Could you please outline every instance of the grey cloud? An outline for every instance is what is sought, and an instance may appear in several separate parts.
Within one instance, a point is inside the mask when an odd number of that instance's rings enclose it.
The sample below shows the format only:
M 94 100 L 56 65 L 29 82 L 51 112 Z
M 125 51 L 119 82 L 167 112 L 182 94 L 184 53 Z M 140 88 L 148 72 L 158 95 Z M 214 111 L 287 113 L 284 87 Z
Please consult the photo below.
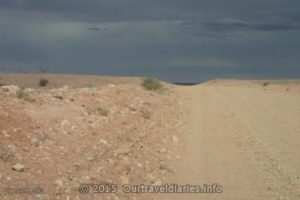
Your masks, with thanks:
M 182 26 L 189 26 L 194 25 L 197 23 L 194 21 L 187 20 L 189 21 L 184 21 L 180 23 Z
M 255 24 L 257 25 L 252 25 L 252 29 L 258 31 L 298 31 L 300 30 L 300 26 L 299 25 L 287 24 Z
M 49 66 L 53 72 L 58 72 L 92 74 L 137 75 L 145 76 L 150 75 L 166 80 L 175 81 L 198 81 L 204 78 L 247 76 L 256 78 L 268 76 L 281 77 L 281 74 L 291 74 L 300 76 L 299 57 L 298 53 L 300 48 L 299 34 L 300 18 L 300 0 L 268 0 L 252 1 L 230 0 L 222 1 L 216 0 L 50 0 L 0 0 L 0 70 L 20 68 L 36 70 L 41 63 Z M 276 71 L 277 66 L 283 67 Z
M 100 31 L 101 29 L 97 27 L 88 27 L 87 30 L 94 31 Z
M 108 28 L 104 28 L 94 27 L 87 27 L 87 30 L 92 31 L 100 32 L 101 31 L 108 31 Z
M 231 37 L 237 36 L 241 35 L 236 33 L 230 32 L 219 32 L 204 31 L 194 34 L 194 36 L 199 37 L 205 37 L 218 38 Z
M 293 23 L 300 24 L 300 13 L 298 12 L 294 13 L 290 13 L 286 14 L 283 16 L 282 17 L 283 19 L 289 21 L 291 23 Z
M 251 26 L 252 25 L 246 24 L 248 23 L 236 22 L 231 22 L 227 23 L 221 22 L 203 22 L 205 23 L 201 23 L 201 24 L 204 29 L 205 30 L 210 31 L 225 32 L 230 31 L 234 31 L 249 30 Z
M 296 31 L 300 30 L 300 26 L 298 25 L 289 24 L 277 23 L 260 23 L 254 24 L 242 22 L 204 22 L 206 23 L 202 23 L 202 25 L 205 30 L 212 31 L 218 31 L 222 32 L 233 31 L 292 31 Z
M 148 20 L 181 20 L 218 18 L 226 16 L 232 16 L 236 17 L 241 16 L 250 17 L 250 18 L 268 15 L 276 13 L 279 6 L 283 12 L 290 13 L 291 9 L 285 5 L 289 4 L 294 8 L 300 7 L 300 2 L 295 0 L 272 0 L 250 1 L 245 2 L 238 0 L 228 0 L 224 1 L 214 0 L 206 1 L 208 0 L 162 0 L 105 0 L 23 0 L 0 0 L 0 9 L 20 10 L 37 13 L 46 12 L 53 15 L 63 15 L 66 20 L 95 21 L 125 21 Z
M 164 20 L 168 19 L 172 20 L 175 18 L 181 18 L 182 16 L 176 6 L 172 6 L 172 2 L 166 0 L 166 4 L 156 0 L 151 1 L 145 0 L 76 0 L 47 0 L 43 1 L 37 0 L 0 0 L 0 9 L 21 10 L 23 11 L 34 12 L 38 15 L 42 12 L 51 15 L 63 15 L 64 20 L 93 22 L 107 22 L 130 21 L 157 20 Z
M 237 20 L 221 20 L 217 21 L 208 21 L 204 22 L 184 21 L 179 24 L 185 29 L 194 32 L 194 36 L 205 37 L 227 37 L 238 36 L 242 34 L 250 31 L 263 32 L 296 31 L 300 31 L 300 23 L 292 22 L 289 20 L 274 22 L 264 22 L 260 23 L 248 22 Z

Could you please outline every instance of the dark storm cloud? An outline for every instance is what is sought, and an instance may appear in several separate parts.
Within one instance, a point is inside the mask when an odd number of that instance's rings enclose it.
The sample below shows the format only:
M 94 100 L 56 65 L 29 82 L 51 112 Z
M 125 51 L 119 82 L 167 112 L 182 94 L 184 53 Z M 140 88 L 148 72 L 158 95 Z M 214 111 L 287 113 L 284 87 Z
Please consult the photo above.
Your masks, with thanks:
M 202 23 L 202 25 L 205 30 L 212 31 L 222 32 L 233 31 L 296 31 L 300 30 L 300 25 L 289 24 L 285 23 L 263 23 L 253 24 L 242 22 L 231 22 L 227 23 L 217 22 L 204 22 L 206 23 Z
M 197 19 L 202 18 L 206 19 L 213 18 L 220 18 L 224 16 L 238 17 L 242 16 L 251 18 L 264 16 L 278 13 L 278 10 L 283 13 L 294 13 L 295 9 L 297 12 L 297 6 L 300 7 L 300 2 L 297 0 L 288 0 L 284 1 L 280 0 L 270 0 L 252 1 L 228 0 L 224 1 L 214 0 L 184 0 L 186 1 L 178 0 L 109 0 L 26 0 L 0 0 L 0 7 L 4 9 L 11 9 L 53 13 L 53 15 L 62 14 L 68 19 L 72 20 L 95 21 L 116 21 L 139 20 L 168 20 Z
M 0 0 L 0 70 L 9 68 L 14 69 L 23 68 L 35 70 L 41 64 L 46 65 L 55 72 L 104 74 L 121 75 L 152 75 L 165 80 L 180 81 L 195 81 L 218 77 L 280 77 L 280 75 L 300 75 L 299 59 L 300 43 L 299 35 L 300 25 L 300 0 L 266 0 L 254 1 L 228 0 L 224 1 L 216 0 Z
M 210 37 L 235 36 L 240 35 L 237 33 L 241 33 L 249 31 L 267 32 L 288 31 L 300 31 L 300 22 L 290 17 L 285 19 L 285 21 L 268 22 L 260 23 L 253 23 L 235 20 L 230 20 L 215 22 L 204 22 L 186 21 L 179 23 L 184 27 L 190 28 L 194 28 L 198 32 L 194 34 L 197 36 Z
M 130 21 L 153 20 L 168 19 L 172 20 L 181 13 L 175 8 L 170 8 L 170 3 L 161 3 L 155 0 L 154 1 L 142 0 L 43 0 L 45 1 L 37 0 L 0 0 L 0 5 L 2 9 L 20 10 L 32 12 L 46 12 L 54 15 L 59 14 L 63 16 L 65 20 L 71 20 L 93 22 L 103 22 Z
M 106 28 L 92 27 L 88 27 L 87 30 L 92 31 L 98 31 L 96 32 L 104 31 L 108 31 L 108 29 Z

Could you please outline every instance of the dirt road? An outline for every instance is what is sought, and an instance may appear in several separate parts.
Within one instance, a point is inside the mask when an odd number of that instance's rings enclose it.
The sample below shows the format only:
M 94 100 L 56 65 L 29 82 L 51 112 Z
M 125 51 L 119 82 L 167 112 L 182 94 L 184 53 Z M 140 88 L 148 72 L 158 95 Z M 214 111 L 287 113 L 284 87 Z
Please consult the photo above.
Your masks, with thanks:
M 252 88 L 227 86 L 201 85 L 202 86 L 184 87 L 180 91 L 190 99 L 188 103 L 190 111 L 190 128 L 185 135 L 185 141 L 184 160 L 180 164 L 177 182 L 181 184 L 211 184 L 216 183 L 223 186 L 223 192 L 214 194 L 191 194 L 175 196 L 179 199 L 220 199 L 300 199 L 300 161 L 299 157 L 300 147 L 300 93 L 277 91 L 266 91 L 261 88 Z

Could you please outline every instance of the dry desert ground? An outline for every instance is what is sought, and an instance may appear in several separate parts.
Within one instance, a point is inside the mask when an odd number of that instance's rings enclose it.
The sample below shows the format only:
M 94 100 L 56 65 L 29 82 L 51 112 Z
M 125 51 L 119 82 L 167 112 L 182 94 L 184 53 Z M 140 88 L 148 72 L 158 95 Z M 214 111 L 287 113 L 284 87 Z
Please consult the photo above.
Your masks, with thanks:
M 275 81 L 215 80 L 192 86 L 181 86 L 164 83 L 164 90 L 150 92 L 141 86 L 142 78 L 52 75 L 44 74 L 0 74 L 0 103 L 0 199 L 48 199 L 76 200 L 87 199 L 115 200 L 132 199 L 182 199 L 285 200 L 300 199 L 300 82 L 295 80 Z M 123 186 L 138 186 L 143 185 L 150 186 L 162 186 L 170 184 L 201 186 L 200 192 L 188 193 L 166 193 L 162 191 L 154 193 L 136 192 L 133 187 L 131 193 L 124 192 Z M 46 87 L 39 87 L 38 82 L 42 77 L 50 82 Z M 211 189 L 213 185 L 218 187 L 217 191 L 205 190 L 205 184 Z M 87 184 L 89 191 L 85 191 L 79 186 Z

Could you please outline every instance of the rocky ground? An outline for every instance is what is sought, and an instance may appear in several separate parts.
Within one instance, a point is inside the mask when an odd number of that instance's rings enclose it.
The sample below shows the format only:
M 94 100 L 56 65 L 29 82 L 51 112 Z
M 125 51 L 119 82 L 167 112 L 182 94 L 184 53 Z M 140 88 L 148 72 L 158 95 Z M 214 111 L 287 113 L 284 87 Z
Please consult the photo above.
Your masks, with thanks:
M 39 81 L 42 79 L 48 80 L 48 84 L 44 87 L 48 89 L 65 87 L 63 86 L 67 85 L 72 88 L 93 87 L 97 87 L 109 84 L 133 84 L 140 85 L 142 78 L 138 77 L 128 77 L 106 76 L 80 75 L 58 74 L 39 73 L 31 74 L 30 73 L 26 74 L 4 73 L 0 73 L 0 85 L 17 85 L 26 88 L 40 88 Z
M 36 75 L 18 75 L 13 80 L 13 75 L 0 78 L 7 86 L 0 86 L 0 199 L 47 199 L 79 200 L 84 199 L 138 200 L 143 199 L 181 200 L 202 199 L 297 200 L 300 196 L 300 162 L 299 158 L 300 144 L 300 80 L 270 81 L 213 80 L 196 86 L 176 86 L 164 83 L 165 90 L 160 90 L 155 92 L 146 90 L 140 84 L 141 79 L 106 78 L 96 77 L 92 83 L 87 77 L 69 76 L 41 75 L 51 81 L 47 87 L 38 86 L 41 74 Z M 124 193 L 122 186 L 126 184 L 160 186 L 158 185 L 171 184 L 202 186 L 202 190 L 193 194 L 189 192 L 171 194 L 157 193 L 150 194 Z M 206 187 L 215 184 L 222 187 L 221 192 L 207 192 Z M 100 191 L 115 191 L 115 183 L 119 186 L 116 193 L 95 193 Z M 88 184 L 89 194 L 81 194 L 87 190 L 81 184 Z M 71 84 L 63 86 L 64 81 Z M 17 87 L 14 83 L 26 88 Z
M 181 137 L 185 124 L 184 120 L 185 112 L 181 103 L 182 97 L 171 87 L 161 92 L 149 92 L 137 84 L 104 84 L 103 86 L 84 88 L 76 88 L 65 86 L 60 88 L 46 89 L 21 88 L 17 86 L 1 86 L 0 91 L 0 188 L 0 199 L 77 199 L 141 199 L 141 194 L 123 194 L 122 189 L 122 184 L 161 184 L 166 180 L 171 180 L 176 173 L 175 163 L 181 160 L 181 155 L 174 150 L 181 145 Z M 78 185 L 86 183 L 108 185 L 117 184 L 119 193 L 111 194 L 80 194 Z M 14 194 L 18 188 L 24 188 L 37 189 L 31 194 Z M 143 195 L 143 199 L 152 199 L 151 194 Z

